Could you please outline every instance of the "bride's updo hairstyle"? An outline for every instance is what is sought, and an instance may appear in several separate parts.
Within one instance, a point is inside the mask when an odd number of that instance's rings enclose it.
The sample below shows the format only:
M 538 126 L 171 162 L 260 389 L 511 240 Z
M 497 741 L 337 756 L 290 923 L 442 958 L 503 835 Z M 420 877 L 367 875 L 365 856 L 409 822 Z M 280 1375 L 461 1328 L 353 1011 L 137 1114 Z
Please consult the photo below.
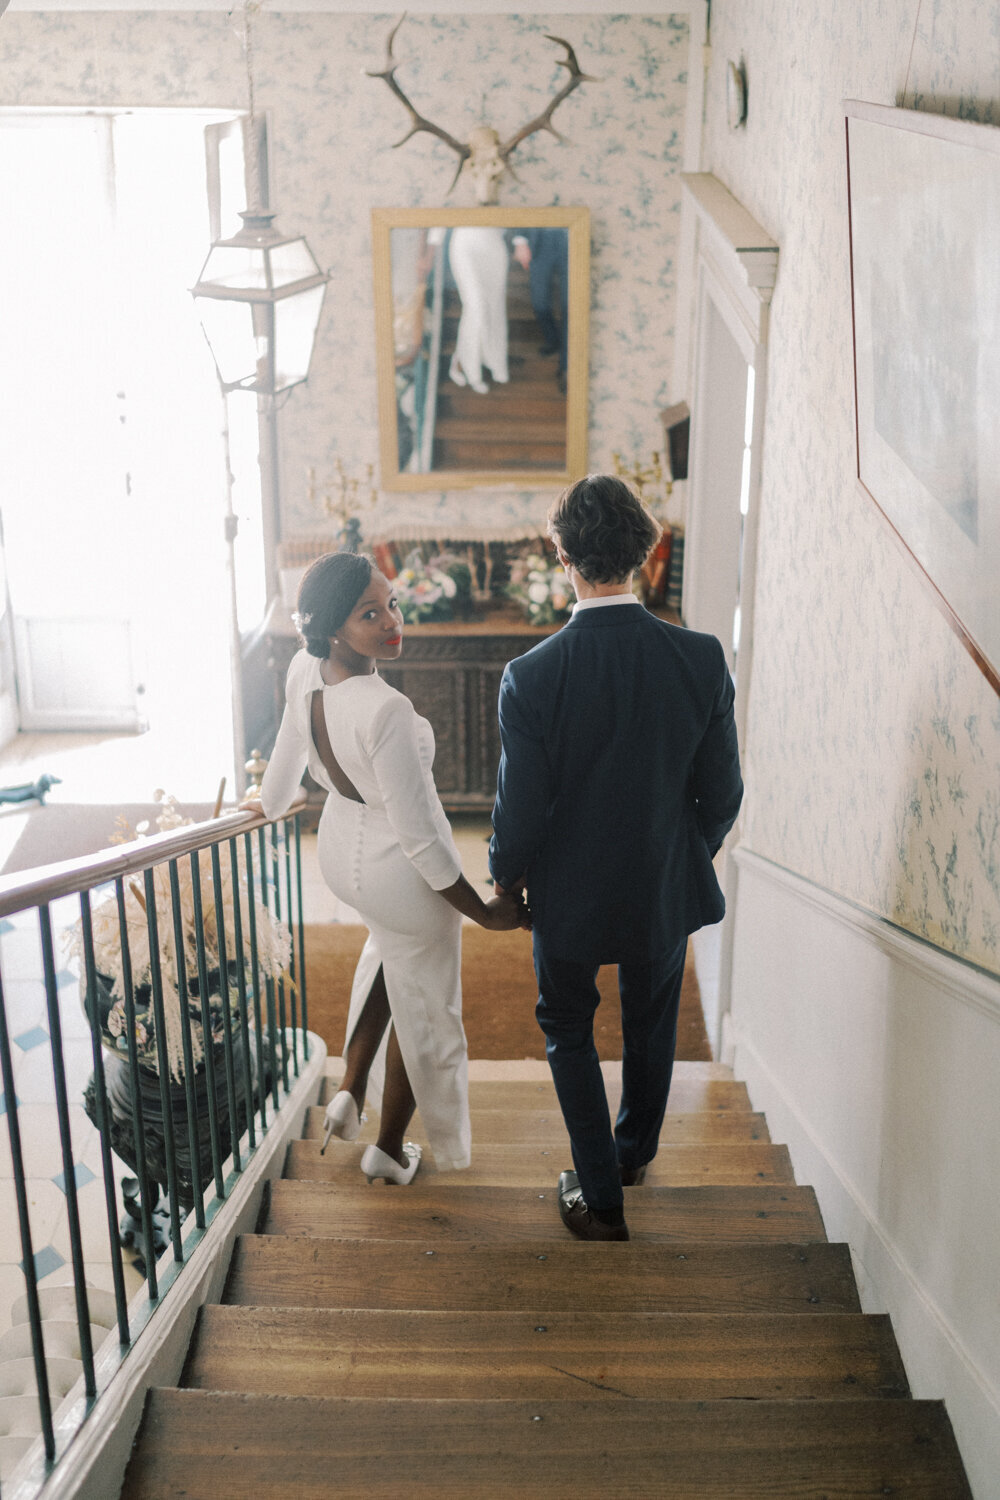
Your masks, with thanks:
M 309 653 L 321 659 L 327 658 L 330 651 L 330 638 L 334 636 L 351 613 L 368 584 L 375 569 L 374 561 L 362 553 L 337 552 L 324 555 L 311 564 L 301 581 L 298 597 L 298 609 L 294 621 Z

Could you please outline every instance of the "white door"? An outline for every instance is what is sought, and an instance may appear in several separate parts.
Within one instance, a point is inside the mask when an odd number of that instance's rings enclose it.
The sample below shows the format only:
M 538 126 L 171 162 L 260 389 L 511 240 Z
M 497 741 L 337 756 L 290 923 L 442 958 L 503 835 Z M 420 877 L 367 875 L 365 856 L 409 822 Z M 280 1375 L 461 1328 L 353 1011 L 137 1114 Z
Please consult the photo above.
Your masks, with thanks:
M 682 378 L 692 395 L 691 435 L 682 611 L 685 625 L 717 635 L 735 680 L 735 719 L 740 744 L 744 746 L 752 667 L 754 578 L 764 412 L 769 307 L 777 266 L 777 245 L 718 181 L 704 173 L 686 177 L 686 212 L 694 215 L 691 339 L 684 339 Z M 723 924 L 707 928 L 694 935 L 695 958 L 707 1029 L 715 1055 L 726 1059 L 733 920 L 736 908 L 736 868 L 728 853 L 731 842 L 739 837 L 739 823 L 716 861 L 728 905 Z
M 690 627 L 716 635 L 722 642 L 731 671 L 735 671 L 741 585 L 744 515 L 741 505 L 748 446 L 746 439 L 748 385 L 753 371 L 709 290 L 703 289 L 698 330 L 698 383 L 693 407 L 691 453 L 691 505 L 687 529 L 682 615 Z
M 190 295 L 214 230 L 234 231 L 231 198 L 242 197 L 242 143 L 203 112 L 139 110 L 99 115 L 0 112 L 0 197 L 11 232 L 0 237 L 0 378 L 5 395 L 0 421 L 0 477 L 22 728 L 140 730 L 148 724 L 164 736 L 164 780 L 169 779 L 174 742 L 197 745 L 210 795 L 222 774 L 232 776 L 234 749 L 230 647 L 230 590 L 227 582 L 225 408 Z
M 6 555 L 3 543 L 2 516 L 0 512 L 0 749 L 9 742 L 18 731 L 19 724 L 13 644 L 13 634 L 6 573 Z
M 124 397 L 115 378 L 121 364 L 116 316 L 110 120 L 59 115 L 6 117 L 0 159 L 0 194 L 9 227 L 0 244 L 4 337 L 1 358 L 4 395 L 2 432 L 3 516 L 22 728 L 140 728 L 141 683 L 131 622 L 134 612 L 134 511 L 130 504 L 120 408 Z

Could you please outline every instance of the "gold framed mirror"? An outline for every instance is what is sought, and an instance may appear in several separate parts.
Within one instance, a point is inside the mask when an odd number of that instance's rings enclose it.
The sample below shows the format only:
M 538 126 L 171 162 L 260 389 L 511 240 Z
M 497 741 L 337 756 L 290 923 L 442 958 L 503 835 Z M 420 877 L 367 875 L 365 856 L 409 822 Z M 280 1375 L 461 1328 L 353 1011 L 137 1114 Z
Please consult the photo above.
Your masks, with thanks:
M 373 208 L 372 223 L 381 485 L 390 491 L 442 490 L 480 486 L 560 487 L 587 473 L 590 217 L 585 207 Z

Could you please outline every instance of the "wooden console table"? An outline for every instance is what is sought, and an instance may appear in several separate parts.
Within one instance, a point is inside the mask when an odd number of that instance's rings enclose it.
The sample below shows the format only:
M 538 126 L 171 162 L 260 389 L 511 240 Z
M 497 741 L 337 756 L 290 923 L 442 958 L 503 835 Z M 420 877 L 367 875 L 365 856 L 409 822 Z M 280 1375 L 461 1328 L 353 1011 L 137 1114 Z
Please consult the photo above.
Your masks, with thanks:
M 430 721 L 437 741 L 433 778 L 446 811 L 489 813 L 494 803 L 500 749 L 496 710 L 500 680 L 505 664 L 557 630 L 558 626 L 538 627 L 526 623 L 515 606 L 499 606 L 461 620 L 404 626 L 404 651 L 398 663 L 379 667 L 385 680 L 408 696 L 418 712 Z M 278 718 L 283 707 L 285 671 L 299 643 L 288 612 L 278 599 L 270 607 L 265 627 L 269 645 L 269 662 L 274 674 Z

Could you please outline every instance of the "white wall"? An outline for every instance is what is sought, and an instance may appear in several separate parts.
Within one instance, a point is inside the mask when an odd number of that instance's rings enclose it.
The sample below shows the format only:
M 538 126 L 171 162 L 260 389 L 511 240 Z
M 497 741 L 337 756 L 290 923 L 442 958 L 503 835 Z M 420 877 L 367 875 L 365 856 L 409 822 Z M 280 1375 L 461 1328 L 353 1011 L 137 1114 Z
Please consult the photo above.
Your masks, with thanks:
M 843 100 L 852 97 L 1000 122 L 1000 14 L 990 0 L 958 0 L 946 7 L 910 0 L 820 0 L 795 8 L 775 0 L 714 0 L 702 168 L 717 175 L 778 242 L 781 251 L 771 313 L 752 679 L 744 759 L 748 792 L 742 830 L 744 857 L 735 900 L 732 1032 L 737 1070 L 793 1155 L 799 1180 L 815 1183 L 830 1233 L 852 1242 L 869 1304 L 890 1310 L 916 1394 L 945 1397 L 979 1500 L 1000 1494 L 1000 1364 L 996 1294 L 996 1180 L 1000 1171 L 1000 1038 L 997 982 L 976 971 L 1000 972 L 1000 704 L 856 484 Z M 728 59 L 745 64 L 750 92 L 747 126 L 731 132 L 725 120 L 725 67 Z
M 1000 1242 L 1000 1198 L 996 1191 L 1000 1134 L 1000 982 L 754 855 L 739 855 L 732 1027 L 737 1075 L 747 1080 L 754 1108 L 766 1111 L 773 1138 L 789 1143 L 797 1181 L 815 1186 L 830 1240 L 850 1243 L 865 1310 L 890 1312 L 915 1397 L 944 1398 L 978 1500 L 994 1500 L 1000 1490 L 1000 1308 L 997 1296 L 997 1247 Z

